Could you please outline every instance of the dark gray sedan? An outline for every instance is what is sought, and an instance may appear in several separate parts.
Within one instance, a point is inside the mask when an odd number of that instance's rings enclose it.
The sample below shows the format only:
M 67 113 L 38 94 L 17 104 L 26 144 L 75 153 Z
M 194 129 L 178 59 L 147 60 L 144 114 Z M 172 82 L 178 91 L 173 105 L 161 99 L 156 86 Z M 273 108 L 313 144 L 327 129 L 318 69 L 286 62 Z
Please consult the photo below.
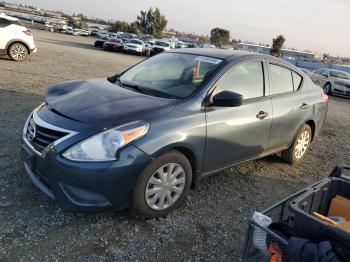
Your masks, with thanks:
M 131 205 L 137 214 L 144 217 L 156 217 L 165 215 L 183 203 L 191 186 L 201 178 L 242 162 L 281 152 L 283 159 L 290 163 L 296 163 L 302 160 L 310 144 L 319 133 L 325 121 L 328 105 L 328 96 L 299 69 L 277 58 L 255 54 L 213 49 L 182 49 L 175 51 L 162 53 L 140 63 L 120 74 L 104 79 L 72 81 L 51 86 L 45 96 L 45 102 L 33 111 L 25 124 L 23 135 L 22 156 L 26 172 L 35 185 L 54 200 L 66 210 L 90 211 Z

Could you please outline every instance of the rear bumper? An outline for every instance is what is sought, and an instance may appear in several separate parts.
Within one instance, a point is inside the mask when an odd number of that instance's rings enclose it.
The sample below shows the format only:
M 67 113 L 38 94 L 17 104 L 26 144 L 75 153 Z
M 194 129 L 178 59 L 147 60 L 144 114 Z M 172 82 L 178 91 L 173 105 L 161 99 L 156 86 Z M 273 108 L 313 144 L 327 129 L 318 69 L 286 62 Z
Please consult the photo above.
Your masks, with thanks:
M 37 47 L 35 47 L 30 50 L 30 54 L 36 53 L 37 51 Z
M 151 158 L 136 147 L 131 145 L 121 151 L 119 159 L 115 161 L 97 163 L 87 162 L 74 162 L 57 155 L 52 150 L 44 157 L 32 151 L 32 150 L 23 139 L 21 151 L 21 155 L 25 171 L 33 184 L 49 197 L 57 202 L 57 204 L 67 211 L 96 211 L 111 208 L 121 208 L 128 205 L 138 178 L 142 171 L 152 160 Z

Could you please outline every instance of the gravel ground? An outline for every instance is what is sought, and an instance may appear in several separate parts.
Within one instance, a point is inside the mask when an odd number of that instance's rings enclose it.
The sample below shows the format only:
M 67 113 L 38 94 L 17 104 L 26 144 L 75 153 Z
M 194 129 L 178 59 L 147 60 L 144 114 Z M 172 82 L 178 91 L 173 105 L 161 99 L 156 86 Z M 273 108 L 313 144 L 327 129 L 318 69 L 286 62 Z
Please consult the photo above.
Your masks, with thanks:
M 23 63 L 16 63 L 4 58 L 0 59 L 0 208 L 0 261 L 117 261 L 154 260 L 168 261 L 181 260 L 238 261 L 240 257 L 247 221 L 253 211 L 264 209 L 275 202 L 308 185 L 327 176 L 334 165 L 340 163 L 350 163 L 350 98 L 330 97 L 329 112 L 325 127 L 320 135 L 313 143 L 305 159 L 300 165 L 294 166 L 285 163 L 276 155 L 243 164 L 202 180 L 197 188 L 191 191 L 185 204 L 166 218 L 155 220 L 141 221 L 134 218 L 130 211 L 109 211 L 97 214 L 85 214 L 65 213 L 49 199 L 35 188 L 24 174 L 19 156 L 22 127 L 30 111 L 43 100 L 42 96 L 48 85 L 65 80 L 101 77 L 112 75 L 139 61 L 140 57 L 106 52 L 93 48 L 93 38 L 76 37 L 40 31 L 33 31 L 40 51 Z

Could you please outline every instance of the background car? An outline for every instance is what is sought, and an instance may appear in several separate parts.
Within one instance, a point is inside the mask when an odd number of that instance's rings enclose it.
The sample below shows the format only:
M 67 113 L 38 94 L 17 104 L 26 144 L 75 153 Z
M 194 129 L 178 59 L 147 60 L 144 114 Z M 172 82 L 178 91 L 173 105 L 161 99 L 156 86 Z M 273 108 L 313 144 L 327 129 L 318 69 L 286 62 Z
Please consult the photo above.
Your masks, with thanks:
M 90 35 L 90 31 L 86 29 L 81 29 L 79 33 L 80 36 L 89 36 Z
M 333 94 L 350 95 L 350 74 L 342 71 L 331 69 L 322 69 L 322 68 L 316 70 L 309 74 L 310 77 L 314 83 L 322 87 L 325 93 L 330 95 Z
M 145 49 L 145 43 L 144 45 L 143 41 L 136 39 L 130 39 L 129 42 L 125 43 L 124 46 L 124 53 L 135 53 L 139 55 L 143 55 L 146 50 Z
M 4 14 L 0 14 L 0 54 L 5 55 L 7 54 L 12 60 L 17 61 L 24 61 L 28 55 L 36 52 L 37 48 L 34 42 L 33 36 L 31 30 L 28 29 L 20 24 L 17 18 L 11 17 Z
M 123 41 L 121 39 L 113 38 L 109 38 L 103 45 L 103 49 L 109 51 L 115 51 L 119 52 L 123 51 L 124 45 Z
M 158 40 L 154 43 L 151 53 L 153 55 L 155 55 L 165 51 L 169 51 L 171 50 L 171 46 L 170 42 Z
M 312 72 L 309 70 L 304 68 L 300 68 L 300 70 L 304 72 L 304 73 L 308 75 Z
M 106 41 L 108 41 L 109 38 L 107 34 L 107 36 L 105 35 L 103 36 L 99 36 L 95 41 L 94 46 L 97 47 L 103 47 L 103 46 Z

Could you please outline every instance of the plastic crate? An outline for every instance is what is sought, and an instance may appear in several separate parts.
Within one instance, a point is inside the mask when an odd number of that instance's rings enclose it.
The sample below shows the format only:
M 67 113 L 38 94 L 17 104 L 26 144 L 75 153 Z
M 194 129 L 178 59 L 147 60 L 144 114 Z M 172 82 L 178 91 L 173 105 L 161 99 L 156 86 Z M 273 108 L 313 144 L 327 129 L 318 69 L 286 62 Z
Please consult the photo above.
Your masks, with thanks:
M 265 215 L 271 218 L 273 223 L 281 222 L 288 225 L 291 230 L 299 236 L 302 236 L 305 228 L 310 226 L 309 224 L 305 224 L 305 219 L 300 219 L 302 212 L 298 212 L 301 210 L 296 210 L 295 206 L 298 200 L 300 200 L 316 191 L 315 188 L 321 188 L 330 181 L 337 180 L 341 181 L 344 183 L 350 182 L 350 177 L 342 176 L 344 170 L 350 170 L 350 168 L 345 166 L 346 167 L 336 166 L 330 174 L 330 177 L 320 181 L 298 192 L 283 200 L 262 212 Z M 271 229 L 259 226 L 253 219 L 251 219 L 248 226 L 243 250 L 242 261 L 256 262 L 259 261 L 271 261 L 271 253 L 268 249 L 268 242 L 272 241 L 278 244 L 279 247 L 282 254 L 282 258 L 276 260 L 276 262 L 289 262 L 287 251 L 288 239 L 283 238 L 282 236 L 276 233 Z M 312 201 L 310 197 L 308 202 L 312 207 Z M 322 240 L 329 240 L 327 237 Z M 298 219 L 296 219 L 296 214 L 298 214 Z M 310 216 L 308 217 L 314 219 L 314 218 Z M 290 207 L 294 204 L 293 208 Z M 346 197 L 348 195 L 342 195 Z
M 245 243 L 243 250 L 242 261 L 256 262 L 267 261 L 271 261 L 271 257 L 272 253 L 268 250 L 268 246 L 269 242 L 273 242 L 277 243 L 279 247 L 282 254 L 281 260 L 276 259 L 276 262 L 288 262 L 289 260 L 287 256 L 287 248 L 288 240 L 277 234 L 271 229 L 259 226 L 253 219 L 251 219 L 248 226 Z M 273 223 L 284 222 L 282 223 L 288 224 L 292 229 L 294 226 L 294 214 L 290 211 L 288 207 L 290 203 L 294 201 L 294 200 L 307 191 L 304 189 L 278 203 L 264 211 L 261 213 L 271 218 Z
M 295 224 L 294 231 L 299 236 L 310 240 L 314 242 L 327 241 L 327 240 L 334 244 L 339 245 L 350 250 L 350 233 L 344 231 L 326 223 L 314 217 L 313 213 L 316 212 L 326 216 L 332 199 L 337 195 L 350 199 L 350 178 L 345 176 L 333 176 L 323 180 L 319 183 L 290 203 L 290 210 L 295 216 Z M 347 167 L 343 167 L 343 171 L 347 169 Z

